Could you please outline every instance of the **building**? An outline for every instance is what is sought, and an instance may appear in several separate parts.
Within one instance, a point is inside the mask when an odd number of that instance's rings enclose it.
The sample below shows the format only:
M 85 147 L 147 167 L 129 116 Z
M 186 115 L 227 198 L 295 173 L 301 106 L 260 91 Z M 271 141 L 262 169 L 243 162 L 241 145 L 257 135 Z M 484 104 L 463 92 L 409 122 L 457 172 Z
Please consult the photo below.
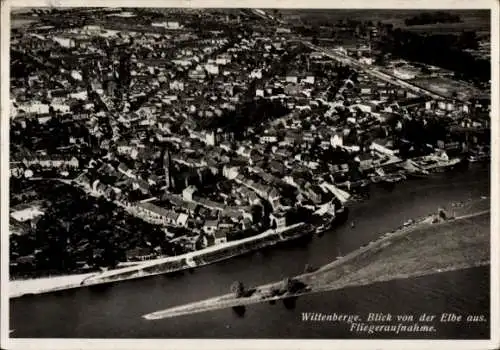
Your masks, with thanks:
M 169 88 L 172 90 L 176 90 L 183 91 L 184 89 L 184 83 L 183 81 L 175 80 L 170 82 L 169 83 Z
M 369 148 L 371 150 L 384 155 L 391 156 L 395 156 L 398 152 L 399 151 L 389 148 L 389 147 L 385 141 L 381 140 L 376 140 L 374 141 L 373 141 Z
M 134 248 L 127 251 L 126 254 L 127 261 L 141 261 L 150 260 L 154 258 L 155 256 L 150 250 L 145 248 L 137 247 L 138 248 Z
M 275 135 L 269 134 L 265 134 L 260 137 L 260 142 L 263 143 L 274 143 L 278 142 L 278 137 Z
M 156 205 L 149 202 L 141 202 L 135 206 L 135 212 L 148 221 L 156 224 L 160 224 L 167 225 L 165 224 L 180 226 L 185 227 L 188 219 L 188 215 L 182 213 L 180 214 L 173 211 L 162 208 Z
M 211 132 L 207 132 L 205 136 L 205 142 L 206 144 L 211 146 L 215 146 L 217 141 L 215 132 L 213 131 L 209 131 Z
M 220 230 L 215 233 L 214 236 L 214 241 L 215 245 L 222 244 L 227 242 L 227 232 L 224 228 L 224 230 Z
M 202 229 L 203 229 L 204 232 L 209 235 L 214 235 L 218 228 L 219 224 L 218 220 L 207 220 L 204 224 Z
M 153 22 L 151 25 L 154 27 L 158 27 L 167 29 L 172 30 L 176 30 L 182 28 L 182 26 L 176 21 L 168 21 L 166 22 Z
M 357 161 L 361 170 L 365 170 L 370 168 L 373 167 L 374 163 L 373 157 L 371 155 L 364 153 L 363 153 L 355 157 L 355 161 Z
M 302 82 L 309 84 L 314 84 L 315 82 L 315 77 L 313 73 L 307 73 L 302 80 Z
M 287 74 L 285 78 L 285 81 L 291 83 L 298 83 L 298 74 L 294 72 Z
M 335 148 L 338 147 L 342 147 L 343 145 L 343 138 L 342 134 L 339 134 L 337 133 L 331 137 L 330 142 L 331 146 Z
M 196 191 L 198 189 L 194 186 L 189 186 L 185 188 L 182 193 L 184 201 L 192 201 L 193 199 L 193 195 Z
M 287 213 L 279 211 L 281 212 L 277 212 L 270 214 L 270 219 L 271 225 L 278 229 L 279 228 L 287 227 L 286 226 L 286 214 Z
M 206 64 L 204 68 L 205 68 L 206 72 L 211 75 L 218 75 L 219 73 L 219 66 L 215 64 Z
M 393 75 L 400 79 L 405 80 L 413 79 L 418 75 L 420 74 L 420 70 L 414 67 L 408 66 L 409 65 L 405 65 L 393 69 Z
M 72 158 L 56 155 L 49 156 L 31 157 L 27 157 L 23 158 L 22 163 L 28 167 L 34 165 L 39 165 L 45 168 L 50 167 L 57 168 L 65 166 L 71 168 L 79 168 L 79 160 L 75 157 L 70 157 Z

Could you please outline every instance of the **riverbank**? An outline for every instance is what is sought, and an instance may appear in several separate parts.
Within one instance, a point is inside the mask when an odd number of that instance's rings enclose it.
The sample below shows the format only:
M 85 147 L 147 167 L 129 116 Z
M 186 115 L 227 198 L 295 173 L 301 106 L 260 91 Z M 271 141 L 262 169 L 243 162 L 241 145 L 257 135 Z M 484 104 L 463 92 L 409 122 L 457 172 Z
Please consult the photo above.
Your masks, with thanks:
M 310 235 L 314 232 L 313 228 L 303 223 L 297 224 L 274 230 L 268 230 L 258 235 L 235 241 L 225 243 L 173 257 L 169 257 L 141 262 L 134 265 L 102 272 L 23 280 L 9 281 L 9 297 L 14 298 L 29 294 L 39 294 L 121 281 L 167 273 L 183 271 L 207 265 L 255 250 L 304 237 Z
M 362 201 L 349 204 L 349 222 L 303 244 L 298 242 L 256 251 L 187 272 L 162 275 L 93 287 L 14 298 L 10 300 L 10 328 L 16 330 L 12 336 L 18 338 L 97 338 L 101 339 L 124 338 L 159 339 L 171 338 L 250 339 L 258 338 L 273 339 L 291 338 L 296 339 L 344 339 L 361 337 L 342 325 L 322 324 L 314 325 L 300 320 L 301 312 L 336 312 L 346 314 L 358 313 L 364 315 L 370 312 L 387 312 L 393 314 L 410 314 L 416 310 L 430 314 L 451 312 L 490 315 L 490 266 L 433 274 L 420 277 L 402 279 L 304 296 L 298 299 L 294 310 L 289 310 L 279 301 L 273 306 L 268 303 L 260 303 L 248 307 L 242 318 L 230 309 L 188 315 L 178 319 L 164 319 L 155 322 L 144 320 L 141 315 L 226 294 L 234 281 L 242 281 L 247 287 L 264 285 L 303 273 L 305 264 L 315 267 L 327 265 L 339 255 L 345 255 L 378 238 L 380 233 L 391 231 L 409 220 L 437 213 L 437 208 L 442 207 L 455 216 L 463 215 L 458 212 L 454 215 L 451 203 L 468 203 L 490 193 L 490 174 L 488 165 L 474 164 L 469 171 L 455 171 L 433 174 L 424 179 L 405 181 L 394 187 L 378 185 L 371 186 L 370 195 Z M 489 322 L 465 327 L 456 327 L 452 324 L 442 326 L 427 338 L 440 339 L 476 339 L 489 337 Z M 352 219 L 356 222 L 353 229 L 349 223 Z
M 432 217 L 425 218 L 412 225 L 384 235 L 379 239 L 311 273 L 301 275 L 293 278 L 307 285 L 306 289 L 294 294 L 286 293 L 277 296 L 275 291 L 283 287 L 283 281 L 261 286 L 251 289 L 248 296 L 236 298 L 233 293 L 155 312 L 142 316 L 146 319 L 151 320 L 167 318 L 196 313 L 296 297 L 302 295 L 322 292 L 402 278 L 415 277 L 435 273 L 490 264 L 490 219 L 489 210 L 470 213 L 470 208 L 462 210 L 458 210 L 462 215 L 451 220 L 435 224 Z M 475 210 L 482 205 L 472 205 Z

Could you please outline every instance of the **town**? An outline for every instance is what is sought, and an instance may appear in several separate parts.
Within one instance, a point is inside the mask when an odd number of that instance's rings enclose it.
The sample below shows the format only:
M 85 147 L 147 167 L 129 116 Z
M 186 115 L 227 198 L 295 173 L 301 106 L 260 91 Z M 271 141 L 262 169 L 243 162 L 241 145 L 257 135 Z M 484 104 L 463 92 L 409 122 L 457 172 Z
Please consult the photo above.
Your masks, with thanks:
M 55 9 L 26 11 L 21 17 L 32 22 L 27 30 L 11 30 L 10 183 L 10 275 L 12 279 L 108 270 L 219 247 L 260 236 L 264 232 L 285 232 L 306 224 L 321 232 L 329 230 L 350 201 L 364 199 L 372 185 L 397 186 L 397 182 L 425 177 L 434 172 L 490 160 L 490 98 L 489 77 L 470 77 L 456 67 L 444 68 L 397 54 L 404 32 L 385 23 L 342 21 L 316 26 L 302 23 L 277 10 L 119 9 Z M 489 38 L 464 31 L 457 44 L 479 71 L 483 60 L 489 63 Z

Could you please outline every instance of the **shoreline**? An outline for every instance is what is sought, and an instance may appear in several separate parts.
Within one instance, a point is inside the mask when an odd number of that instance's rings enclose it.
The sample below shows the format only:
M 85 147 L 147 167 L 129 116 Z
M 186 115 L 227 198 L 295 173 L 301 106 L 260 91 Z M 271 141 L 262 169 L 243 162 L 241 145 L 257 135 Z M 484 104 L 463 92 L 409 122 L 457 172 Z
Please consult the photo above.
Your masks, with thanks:
M 281 288 L 283 281 L 271 283 L 253 288 L 250 296 L 237 298 L 232 293 L 196 302 L 169 308 L 141 316 L 147 320 L 155 320 L 233 307 L 238 307 L 247 305 L 284 299 L 291 299 L 304 295 L 341 289 L 349 287 L 360 286 L 397 279 L 416 277 L 436 273 L 486 265 L 490 263 L 489 255 L 484 257 L 485 250 L 489 252 L 484 246 L 489 239 L 489 235 L 482 232 L 471 238 L 471 233 L 466 231 L 460 232 L 460 227 L 455 226 L 471 224 L 469 219 L 483 220 L 490 215 L 490 210 L 483 210 L 475 213 L 463 215 L 454 219 L 436 224 L 432 224 L 427 218 L 421 219 L 414 225 L 400 229 L 390 233 L 382 234 L 380 238 L 310 273 L 298 275 L 294 279 L 305 284 L 307 288 L 296 293 L 286 292 L 277 296 L 272 291 Z M 473 260 L 465 259 L 459 255 L 453 255 L 456 247 L 469 244 L 475 250 L 470 252 L 475 254 Z M 443 239 L 450 235 L 449 231 L 453 231 L 451 235 L 456 241 L 444 241 L 441 247 L 432 240 L 436 237 Z M 415 244 L 414 251 L 408 251 L 407 247 L 400 247 L 404 244 L 408 245 Z M 427 253 L 431 257 L 426 262 L 418 260 Z M 400 251 L 406 252 L 406 256 L 399 256 Z M 389 256 L 383 256 L 389 250 Z M 424 249 L 420 254 L 418 248 Z M 420 244 L 428 244 L 424 248 Z M 394 256 L 390 256 L 391 250 Z
M 267 247 L 313 235 L 314 229 L 303 223 L 299 223 L 275 230 L 267 230 L 257 235 L 239 240 L 225 243 L 200 250 L 176 256 L 156 259 L 137 263 L 132 266 L 124 267 L 103 272 L 96 272 L 21 280 L 9 280 L 9 298 L 17 298 L 29 295 L 35 295 L 117 282 L 163 274 L 179 272 L 201 267 Z M 233 252 L 212 259 L 209 254 L 222 252 L 227 249 L 237 249 Z M 302 228 L 306 231 L 296 231 Z
M 183 271 L 193 268 L 192 266 L 186 266 L 181 268 L 142 274 L 138 271 L 136 276 L 132 276 L 108 281 L 89 283 L 93 278 L 104 278 L 109 275 L 115 275 L 118 273 L 125 273 L 131 270 L 136 271 L 167 262 L 178 262 L 182 260 L 184 256 L 203 254 L 210 251 L 206 249 L 222 250 L 225 247 L 219 244 L 216 249 L 214 246 L 177 256 L 160 258 L 141 262 L 134 262 L 134 266 L 120 267 L 116 269 L 103 272 L 94 272 L 47 277 L 43 277 L 30 279 L 18 279 L 9 281 L 9 298 L 18 298 L 27 295 L 34 295 L 54 292 L 107 283 L 117 282 L 125 280 Z M 258 247 L 248 249 L 242 252 L 229 255 L 227 257 L 195 266 L 200 267 L 245 254 L 254 250 L 282 243 L 278 240 Z M 255 236 L 224 244 L 244 244 L 245 240 L 249 240 L 257 239 L 265 234 L 271 235 L 270 229 Z M 356 202 L 353 197 L 350 202 Z
M 195 268 L 209 265 L 267 247 L 274 246 L 306 236 L 306 234 L 298 234 L 287 238 L 280 235 L 298 227 L 307 226 L 303 222 L 274 231 L 268 230 L 255 236 L 236 241 L 230 242 L 177 256 L 161 258 L 142 262 L 129 266 L 103 272 L 96 272 L 21 280 L 9 280 L 9 298 L 19 298 L 25 296 L 42 294 L 93 286 L 158 275 L 187 271 Z M 211 253 L 216 253 L 228 248 L 240 249 L 241 250 L 205 261 L 203 257 Z M 419 225 L 423 220 L 431 218 L 429 215 L 419 219 L 412 225 L 408 227 L 401 226 L 389 232 L 381 233 L 382 237 Z M 346 257 L 339 257 L 321 268 L 325 268 Z M 202 260 L 192 265 L 192 259 L 199 260 L 200 256 Z M 363 249 L 374 242 L 370 242 L 358 249 Z M 177 264 L 181 266 L 169 267 L 168 264 Z M 315 236 L 314 226 L 310 235 Z M 240 248 L 246 244 L 250 244 L 252 246 Z M 347 255 L 353 254 L 356 250 Z

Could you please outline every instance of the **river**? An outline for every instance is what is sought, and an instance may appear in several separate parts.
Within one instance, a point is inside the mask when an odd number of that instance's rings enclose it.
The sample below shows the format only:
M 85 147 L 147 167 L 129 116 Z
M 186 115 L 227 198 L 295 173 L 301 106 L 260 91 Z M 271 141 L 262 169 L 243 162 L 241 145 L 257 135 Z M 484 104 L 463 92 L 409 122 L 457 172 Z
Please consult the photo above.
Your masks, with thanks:
M 316 266 L 326 264 L 339 255 L 344 255 L 408 220 L 426 215 L 451 202 L 490 194 L 490 174 L 488 165 L 474 164 L 469 170 L 434 174 L 427 179 L 409 180 L 391 188 L 372 186 L 368 200 L 350 206 L 350 220 L 355 220 L 355 227 L 345 224 L 305 245 L 271 248 L 180 274 L 157 276 L 112 284 L 23 297 L 10 301 L 10 329 L 15 330 L 10 337 L 31 338 L 330 338 L 391 337 L 351 333 L 346 325 L 329 322 L 314 323 L 301 321 L 301 312 L 346 313 L 364 315 L 370 312 L 389 312 L 393 314 L 449 312 L 484 315 L 489 318 L 490 289 L 489 266 L 383 283 L 302 297 L 297 302 L 293 310 L 286 309 L 281 303 L 275 305 L 263 304 L 249 306 L 242 318 L 229 309 L 150 322 L 140 317 L 145 314 L 170 307 L 227 293 L 232 282 L 240 279 L 247 286 L 267 283 L 303 272 L 305 264 Z M 454 324 L 440 324 L 434 334 L 407 334 L 403 336 L 416 337 L 489 339 L 489 322 L 458 326 Z

